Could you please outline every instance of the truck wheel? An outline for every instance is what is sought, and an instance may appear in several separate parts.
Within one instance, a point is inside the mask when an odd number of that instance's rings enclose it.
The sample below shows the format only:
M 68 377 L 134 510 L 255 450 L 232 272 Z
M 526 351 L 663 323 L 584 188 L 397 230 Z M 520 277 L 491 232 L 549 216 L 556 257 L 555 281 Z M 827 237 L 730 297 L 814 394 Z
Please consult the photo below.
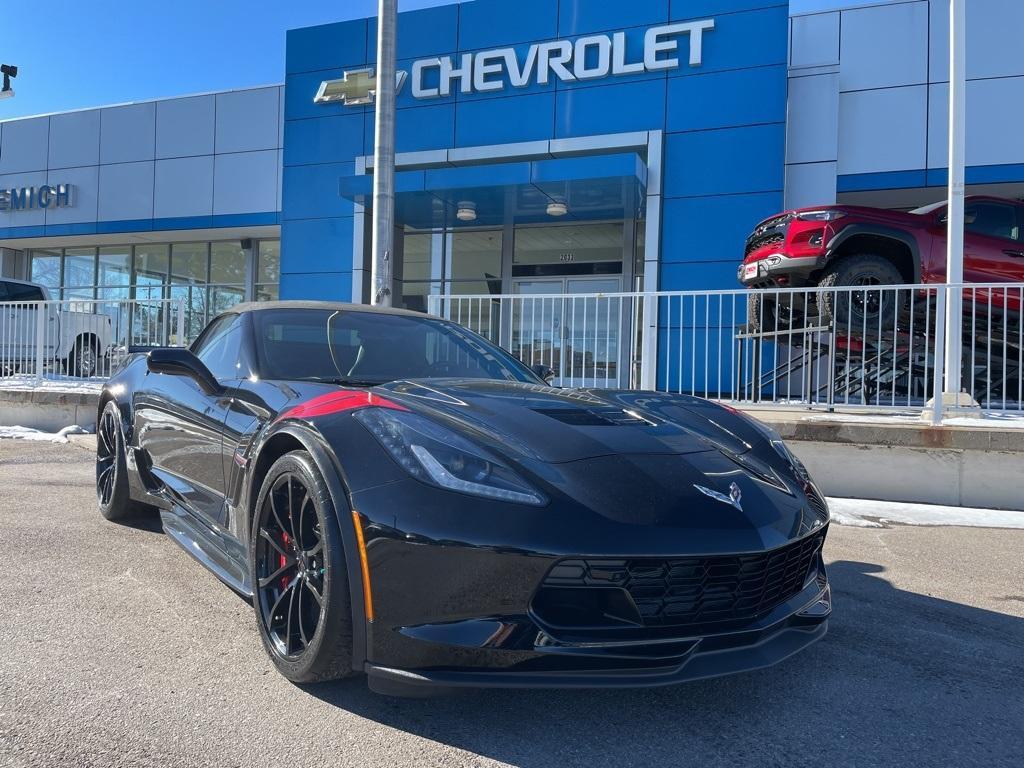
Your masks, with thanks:
M 99 357 L 96 340 L 84 336 L 76 339 L 74 347 L 67 361 L 67 371 L 69 375 L 78 378 L 88 378 L 96 374 L 99 366 Z
M 903 276 L 891 262 L 883 257 L 870 254 L 847 256 L 834 264 L 818 283 L 819 290 L 818 301 L 825 322 L 833 322 L 837 327 L 864 328 L 877 331 L 880 319 L 883 327 L 890 327 L 895 324 L 896 292 L 880 289 L 870 290 L 876 286 L 903 284 Z M 858 287 L 866 290 L 843 291 L 843 287 Z
M 763 292 L 755 291 L 748 294 L 747 311 L 748 328 L 750 332 L 757 333 L 763 330 L 770 331 L 775 330 L 777 304 L 774 298 L 766 297 Z

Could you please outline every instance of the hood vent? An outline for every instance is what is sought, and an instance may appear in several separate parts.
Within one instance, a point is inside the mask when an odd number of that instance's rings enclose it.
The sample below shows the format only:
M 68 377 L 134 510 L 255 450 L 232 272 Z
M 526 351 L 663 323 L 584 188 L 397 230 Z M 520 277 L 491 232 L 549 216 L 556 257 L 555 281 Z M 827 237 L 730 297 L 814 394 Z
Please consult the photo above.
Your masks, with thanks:
M 653 423 L 623 409 L 613 407 L 588 409 L 578 408 L 535 408 L 535 412 L 573 426 L 652 426 Z

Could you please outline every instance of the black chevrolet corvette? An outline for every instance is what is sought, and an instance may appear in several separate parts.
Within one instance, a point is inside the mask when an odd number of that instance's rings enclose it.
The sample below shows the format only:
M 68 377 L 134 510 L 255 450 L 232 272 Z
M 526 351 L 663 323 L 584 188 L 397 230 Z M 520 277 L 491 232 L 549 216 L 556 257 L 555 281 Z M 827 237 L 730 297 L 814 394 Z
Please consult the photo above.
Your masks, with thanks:
M 779 661 L 824 636 L 832 604 L 821 552 L 828 524 L 827 506 L 804 469 L 773 431 L 733 409 L 697 398 L 663 393 L 556 388 L 508 353 L 454 323 L 416 313 L 341 304 L 281 302 L 241 306 L 214 319 L 190 349 L 157 349 L 133 355 L 103 388 L 98 412 L 96 473 L 100 512 L 113 521 L 157 508 L 167 534 L 229 586 L 252 600 L 262 641 L 278 669 L 293 682 L 314 682 L 365 672 L 375 690 L 398 692 L 465 686 L 631 687 L 660 685 L 759 668 Z

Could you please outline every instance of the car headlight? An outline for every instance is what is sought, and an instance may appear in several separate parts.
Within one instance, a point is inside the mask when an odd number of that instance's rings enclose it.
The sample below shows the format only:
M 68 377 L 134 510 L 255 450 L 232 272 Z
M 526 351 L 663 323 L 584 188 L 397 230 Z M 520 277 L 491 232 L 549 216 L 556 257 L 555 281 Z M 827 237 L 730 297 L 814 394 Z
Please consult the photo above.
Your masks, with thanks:
M 802 221 L 815 221 L 830 222 L 841 218 L 847 215 L 845 212 L 836 210 L 821 210 L 819 211 L 810 211 L 797 213 L 796 218 Z
M 445 489 L 503 501 L 540 506 L 548 502 L 545 497 L 487 451 L 459 434 L 417 414 L 380 408 L 368 408 L 355 413 L 353 417 L 360 421 L 407 472 L 417 479 Z

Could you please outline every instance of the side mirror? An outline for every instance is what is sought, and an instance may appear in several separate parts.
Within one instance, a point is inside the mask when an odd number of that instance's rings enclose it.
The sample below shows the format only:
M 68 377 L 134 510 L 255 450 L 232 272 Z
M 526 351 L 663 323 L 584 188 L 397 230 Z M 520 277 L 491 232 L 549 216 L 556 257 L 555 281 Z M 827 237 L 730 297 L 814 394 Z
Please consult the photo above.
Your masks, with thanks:
M 552 368 L 546 365 L 540 364 L 535 364 L 531 366 L 531 370 L 548 384 L 550 385 L 557 376 L 557 372 Z
M 157 348 L 149 352 L 147 358 L 147 368 L 151 372 L 177 376 L 185 376 L 193 379 L 206 394 L 213 395 L 219 393 L 222 389 L 218 381 L 202 361 L 197 358 L 190 350 L 183 348 Z

